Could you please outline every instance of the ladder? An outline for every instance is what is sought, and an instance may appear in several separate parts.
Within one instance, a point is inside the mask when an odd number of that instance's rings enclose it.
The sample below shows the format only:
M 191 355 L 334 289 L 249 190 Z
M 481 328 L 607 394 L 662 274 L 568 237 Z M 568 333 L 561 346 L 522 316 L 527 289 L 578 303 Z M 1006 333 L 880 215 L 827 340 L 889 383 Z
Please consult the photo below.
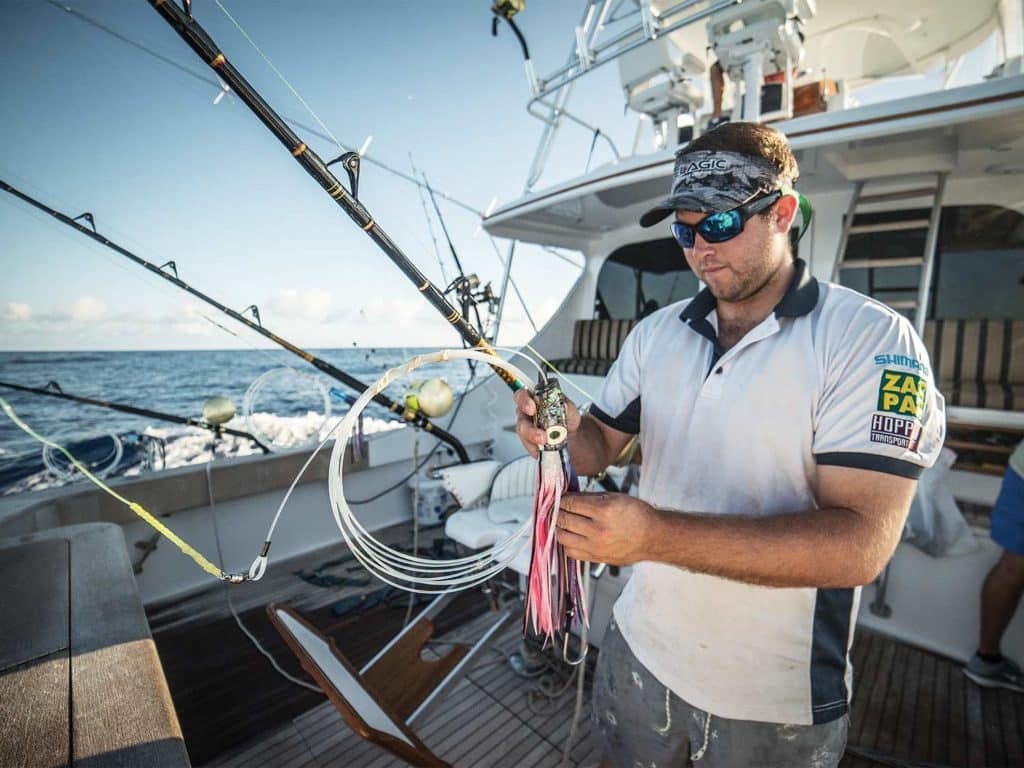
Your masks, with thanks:
M 916 298 L 884 302 L 894 309 L 912 310 L 912 322 L 919 336 L 923 337 L 934 267 L 941 210 L 947 176 L 947 172 L 938 172 L 934 187 L 920 188 L 870 195 L 863 195 L 865 181 L 857 181 L 845 219 L 832 274 L 832 281 L 837 282 L 843 269 L 887 269 L 905 267 L 920 267 Z M 924 252 L 921 256 L 886 258 L 847 258 L 847 248 L 850 235 L 860 233 L 889 232 L 922 229 L 927 230 Z M 854 225 L 854 218 L 860 206 L 923 197 L 932 197 L 930 217 L 882 223 Z M 890 561 L 875 581 L 876 592 L 868 608 L 873 614 L 882 618 L 890 618 L 892 611 L 886 600 L 891 565 Z
M 941 211 L 948 172 L 937 172 L 935 186 L 869 195 L 864 194 L 865 181 L 858 181 L 846 214 L 832 274 L 832 282 L 838 282 L 842 270 L 863 269 L 885 269 L 905 267 L 920 267 L 916 298 L 883 302 L 897 310 L 912 310 L 911 319 L 919 336 L 923 336 L 933 275 Z M 906 230 L 927 230 L 924 252 L 921 256 L 890 258 L 847 258 L 847 252 L 850 234 L 901 231 Z M 932 197 L 931 211 L 928 218 L 869 224 L 854 225 L 854 220 L 859 208 L 866 205 L 922 197 Z

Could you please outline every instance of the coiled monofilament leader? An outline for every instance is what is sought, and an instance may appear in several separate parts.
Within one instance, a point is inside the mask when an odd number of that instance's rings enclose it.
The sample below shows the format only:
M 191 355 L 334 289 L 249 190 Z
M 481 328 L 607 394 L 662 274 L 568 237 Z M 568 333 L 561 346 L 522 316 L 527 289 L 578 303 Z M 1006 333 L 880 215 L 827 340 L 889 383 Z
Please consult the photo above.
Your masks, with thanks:
M 529 520 L 503 541 L 488 549 L 467 557 L 448 560 L 438 560 L 410 555 L 391 548 L 377 540 L 358 520 L 344 499 L 343 472 L 346 445 L 359 416 L 374 396 L 393 382 L 399 380 L 423 365 L 458 360 L 474 360 L 501 368 L 525 383 L 531 380 L 516 366 L 494 355 L 471 349 L 440 351 L 415 357 L 403 365 L 389 370 L 376 382 L 365 390 L 350 409 L 336 430 L 344 439 L 335 440 L 328 471 L 329 489 L 332 510 L 338 527 L 351 551 L 368 571 L 385 583 L 412 592 L 424 594 L 438 594 L 481 584 L 505 569 L 527 542 L 530 528 Z
M 331 414 L 331 399 L 327 388 L 321 379 L 310 373 L 290 367 L 281 367 L 268 370 L 254 380 L 243 397 L 242 413 L 245 419 L 248 431 L 262 443 L 275 451 L 284 448 L 300 448 L 316 444 Z M 323 415 L 313 431 L 304 436 L 294 427 L 284 426 L 282 434 L 277 435 L 266 434 L 261 427 L 266 425 L 260 417 L 257 407 L 260 394 L 268 386 L 284 386 L 294 392 L 297 388 L 296 383 L 300 381 L 318 395 L 322 403 Z

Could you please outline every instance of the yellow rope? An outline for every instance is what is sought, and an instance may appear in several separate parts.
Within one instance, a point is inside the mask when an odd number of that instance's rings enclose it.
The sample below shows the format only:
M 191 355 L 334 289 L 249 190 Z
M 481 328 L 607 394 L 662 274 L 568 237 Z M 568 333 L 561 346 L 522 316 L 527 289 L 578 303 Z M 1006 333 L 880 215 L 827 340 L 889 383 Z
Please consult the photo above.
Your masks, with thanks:
M 64 447 L 41 436 L 18 417 L 5 399 L 0 396 L 0 406 L 15 425 L 39 442 L 64 454 L 77 469 L 95 485 L 125 505 L 144 521 L 178 547 L 182 552 L 193 560 L 202 570 L 219 579 L 226 579 L 226 574 L 183 540 L 138 503 L 131 501 L 118 493 L 93 474 L 84 466 Z

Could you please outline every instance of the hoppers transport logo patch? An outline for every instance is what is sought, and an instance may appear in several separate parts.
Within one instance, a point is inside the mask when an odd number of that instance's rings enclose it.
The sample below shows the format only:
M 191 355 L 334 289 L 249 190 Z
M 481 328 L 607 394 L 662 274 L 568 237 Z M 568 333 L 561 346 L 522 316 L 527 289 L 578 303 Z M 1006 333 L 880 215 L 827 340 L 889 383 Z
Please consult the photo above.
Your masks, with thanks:
M 870 441 L 900 447 L 913 452 L 917 451 L 921 430 L 920 424 L 912 419 L 886 415 L 877 413 L 872 415 L 871 424 Z
M 914 374 L 888 370 L 884 370 L 880 382 L 878 397 L 877 410 L 882 412 L 893 413 L 920 419 L 924 412 L 928 385 L 926 380 Z

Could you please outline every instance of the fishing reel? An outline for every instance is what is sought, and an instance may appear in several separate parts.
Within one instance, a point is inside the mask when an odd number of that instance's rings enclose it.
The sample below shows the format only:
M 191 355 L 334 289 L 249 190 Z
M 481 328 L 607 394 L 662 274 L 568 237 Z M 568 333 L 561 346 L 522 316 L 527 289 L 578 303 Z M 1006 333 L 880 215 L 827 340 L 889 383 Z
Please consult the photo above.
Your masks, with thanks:
M 489 316 L 494 315 L 497 310 L 499 298 L 494 292 L 490 281 L 480 288 L 480 278 L 474 273 L 467 275 L 461 275 L 451 282 L 444 291 L 445 296 L 454 293 L 459 304 L 462 316 L 468 319 L 470 310 L 482 304 L 487 304 L 487 312 Z M 481 327 L 476 330 L 483 336 L 485 328 Z
M 414 383 L 405 396 L 405 405 L 412 411 L 421 413 L 431 418 L 436 418 L 446 415 L 450 410 L 454 402 L 454 393 L 450 385 L 441 377 Z

